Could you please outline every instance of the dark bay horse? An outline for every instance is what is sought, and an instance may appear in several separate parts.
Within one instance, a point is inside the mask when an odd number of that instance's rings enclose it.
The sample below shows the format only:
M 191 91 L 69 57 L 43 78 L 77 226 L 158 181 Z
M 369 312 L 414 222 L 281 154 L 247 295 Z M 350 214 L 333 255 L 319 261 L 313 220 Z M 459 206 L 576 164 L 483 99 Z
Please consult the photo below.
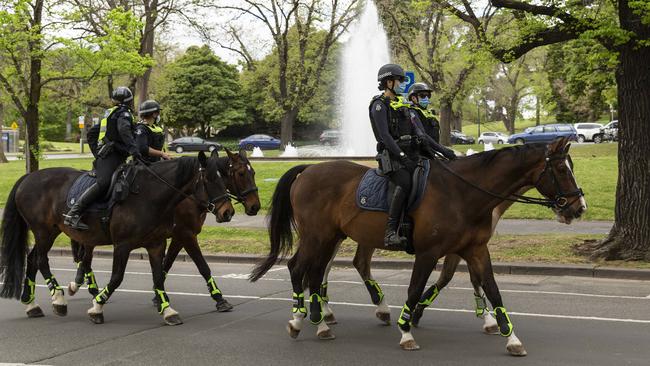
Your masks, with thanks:
M 233 308 L 224 297 L 212 276 L 210 268 L 203 256 L 196 237 L 201 231 L 207 214 L 203 207 L 194 200 L 187 198 L 176 207 L 174 213 L 174 224 L 171 236 L 171 243 L 168 249 L 163 262 L 163 270 L 166 275 L 170 270 L 180 250 L 185 249 L 206 282 L 210 295 L 216 303 L 216 307 L 219 312 L 229 311 Z M 227 157 L 218 157 L 217 150 L 213 151 L 211 158 L 216 158 L 218 169 L 225 182 L 227 190 L 233 199 L 243 204 L 245 213 L 250 216 L 256 215 L 260 208 L 258 191 L 255 181 L 255 172 L 244 149 L 235 154 L 226 148 Z M 88 283 L 88 288 L 92 295 L 97 296 L 95 292 L 97 287 L 90 265 L 92 258 L 92 250 L 84 251 L 82 246 L 75 242 L 72 242 L 73 253 L 75 257 L 75 262 L 80 263 L 75 281 L 70 283 L 68 287 L 68 293 L 73 296 L 86 279 Z M 153 300 L 154 305 L 159 306 L 160 298 L 156 295 Z
M 43 275 L 52 295 L 54 311 L 58 315 L 67 315 L 67 304 L 63 295 L 63 290 L 50 271 L 47 254 L 57 236 L 62 232 L 74 240 L 90 248 L 99 245 L 114 245 L 111 279 L 108 284 L 93 300 L 93 307 L 87 311 L 92 321 L 98 323 L 103 323 L 103 306 L 122 281 L 130 252 L 136 248 L 143 247 L 147 250 L 152 271 L 155 292 L 163 301 L 158 309 L 167 324 L 173 325 L 183 323 L 177 313 L 169 304 L 169 298 L 165 292 L 162 266 L 165 239 L 172 232 L 174 208 L 183 200 L 192 195 L 207 209 L 211 210 L 219 220 L 232 216 L 234 212 L 216 164 L 216 159 L 209 159 L 201 152 L 197 158 L 186 157 L 154 164 L 149 167 L 141 167 L 132 185 L 137 190 L 124 201 L 115 205 L 107 230 L 100 221 L 101 215 L 89 212 L 84 215 L 91 228 L 87 231 L 77 231 L 64 225 L 62 214 L 67 211 L 66 196 L 71 185 L 83 172 L 68 168 L 54 168 L 41 170 L 24 176 L 15 184 L 8 198 L 3 217 L 0 274 L 4 282 L 0 296 L 20 298 L 27 307 L 27 316 L 42 316 L 42 312 L 34 300 L 34 289 L 37 270 Z M 27 256 L 27 231 L 32 230 L 35 241 L 34 246 Z M 24 286 L 21 297 L 21 282 L 24 276 Z M 25 270 L 25 256 L 28 262 Z
M 525 355 L 526 351 L 516 335 L 495 281 L 487 245 L 493 230 L 493 209 L 527 187 L 534 187 L 543 195 L 556 214 L 568 221 L 580 217 L 586 207 L 582 192 L 578 187 L 570 165 L 568 138 L 562 138 L 550 144 L 532 144 L 483 153 L 446 163 L 435 161 L 428 179 L 428 187 L 421 204 L 410 213 L 415 223 L 413 238 L 415 258 L 407 299 L 397 320 L 401 335 L 400 346 L 407 351 L 419 348 L 411 332 L 411 322 L 413 311 L 419 303 L 428 279 L 438 259 L 449 254 L 455 254 L 466 261 L 474 283 L 481 287 L 493 307 L 500 333 L 507 338 L 507 351 L 514 355 Z M 297 229 L 299 245 L 288 263 L 293 289 L 293 317 L 287 326 L 290 337 L 297 338 L 307 313 L 303 283 L 307 283 L 310 290 L 310 321 L 318 326 L 317 335 L 323 339 L 332 339 L 333 335 L 324 320 L 321 287 L 325 271 L 338 245 L 346 236 L 357 242 L 360 247 L 383 248 L 383 230 L 387 218 L 385 213 L 360 210 L 356 205 L 355 194 L 361 178 L 369 168 L 349 162 L 340 161 L 294 167 L 285 173 L 279 181 L 273 196 L 270 213 L 269 228 L 271 248 L 268 257 L 254 269 L 251 275 L 252 282 L 259 279 L 283 256 L 291 251 L 293 242 L 292 225 Z

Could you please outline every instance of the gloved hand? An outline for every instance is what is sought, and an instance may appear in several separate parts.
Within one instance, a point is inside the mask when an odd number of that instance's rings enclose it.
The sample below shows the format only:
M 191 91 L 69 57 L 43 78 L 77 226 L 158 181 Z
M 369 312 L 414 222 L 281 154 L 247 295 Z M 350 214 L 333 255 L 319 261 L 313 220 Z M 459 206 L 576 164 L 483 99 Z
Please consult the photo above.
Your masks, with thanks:
M 402 156 L 400 160 L 401 164 L 409 170 L 411 171 L 415 169 L 417 165 L 417 162 L 410 159 L 406 156 Z
M 454 160 L 457 158 L 456 155 L 453 150 L 449 149 L 444 149 L 443 152 L 443 156 L 449 160 Z

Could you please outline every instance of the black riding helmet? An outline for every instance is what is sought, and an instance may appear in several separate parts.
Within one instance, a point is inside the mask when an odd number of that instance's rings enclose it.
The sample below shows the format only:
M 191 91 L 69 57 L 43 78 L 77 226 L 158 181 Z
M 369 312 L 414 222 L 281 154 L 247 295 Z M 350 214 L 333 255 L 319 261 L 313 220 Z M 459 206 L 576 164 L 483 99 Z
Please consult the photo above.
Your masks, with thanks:
M 415 83 L 409 88 L 408 95 L 408 99 L 410 100 L 413 95 L 418 93 L 421 92 L 427 92 L 431 94 L 432 90 L 427 84 L 422 82 L 417 82 L 419 83 Z
M 159 103 L 154 100 L 147 100 L 140 104 L 139 110 L 139 114 L 141 117 L 151 115 L 151 114 L 156 112 L 160 112 L 162 108 L 160 107 Z
M 111 99 L 120 103 L 125 103 L 129 102 L 133 100 L 133 94 L 129 88 L 122 86 L 120 86 L 113 90 L 112 94 L 111 95 Z
M 387 81 L 393 79 L 397 79 L 401 82 L 405 81 L 406 76 L 404 71 L 402 67 L 396 64 L 386 64 L 379 68 L 378 75 L 378 79 L 379 83 L 378 90 L 387 90 Z

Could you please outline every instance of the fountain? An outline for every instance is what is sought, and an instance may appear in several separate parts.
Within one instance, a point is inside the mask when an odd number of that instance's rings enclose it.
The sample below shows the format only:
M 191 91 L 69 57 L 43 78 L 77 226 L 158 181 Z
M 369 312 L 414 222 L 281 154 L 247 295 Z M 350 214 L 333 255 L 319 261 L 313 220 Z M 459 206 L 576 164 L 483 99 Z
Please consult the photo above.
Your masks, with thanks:
M 255 146 L 253 149 L 252 153 L 250 156 L 255 158 L 264 157 L 264 155 L 260 147 Z
M 358 21 L 351 31 L 351 35 L 344 48 L 341 60 L 341 76 L 345 81 L 339 108 L 339 114 L 342 124 L 343 140 L 339 151 L 339 155 L 356 156 L 374 156 L 376 152 L 376 143 L 369 120 L 368 109 L 371 98 L 379 93 L 377 87 L 377 70 L 383 65 L 390 62 L 388 39 L 379 19 L 378 12 L 374 1 L 367 0 L 366 5 Z
M 286 145 L 284 152 L 283 151 L 280 155 L 280 157 L 298 157 L 298 151 L 297 147 L 296 147 L 290 143 Z

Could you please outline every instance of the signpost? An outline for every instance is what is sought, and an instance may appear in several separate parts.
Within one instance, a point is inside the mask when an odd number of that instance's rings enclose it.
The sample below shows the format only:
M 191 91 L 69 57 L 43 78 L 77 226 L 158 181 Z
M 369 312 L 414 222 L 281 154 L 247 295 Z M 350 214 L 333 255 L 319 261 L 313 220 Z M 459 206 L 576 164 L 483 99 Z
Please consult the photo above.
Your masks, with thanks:
M 10 125 L 12 126 L 10 126 L 12 130 L 16 130 L 18 129 L 18 125 L 15 121 Z
M 78 126 L 80 130 L 80 153 L 83 154 L 84 152 L 84 148 L 85 128 L 85 115 L 84 117 L 83 115 L 78 117 Z
M 405 72 L 406 80 L 405 80 L 407 84 L 404 92 L 404 96 L 406 96 L 410 88 L 416 81 L 415 77 L 415 73 L 412 71 L 407 71 Z

